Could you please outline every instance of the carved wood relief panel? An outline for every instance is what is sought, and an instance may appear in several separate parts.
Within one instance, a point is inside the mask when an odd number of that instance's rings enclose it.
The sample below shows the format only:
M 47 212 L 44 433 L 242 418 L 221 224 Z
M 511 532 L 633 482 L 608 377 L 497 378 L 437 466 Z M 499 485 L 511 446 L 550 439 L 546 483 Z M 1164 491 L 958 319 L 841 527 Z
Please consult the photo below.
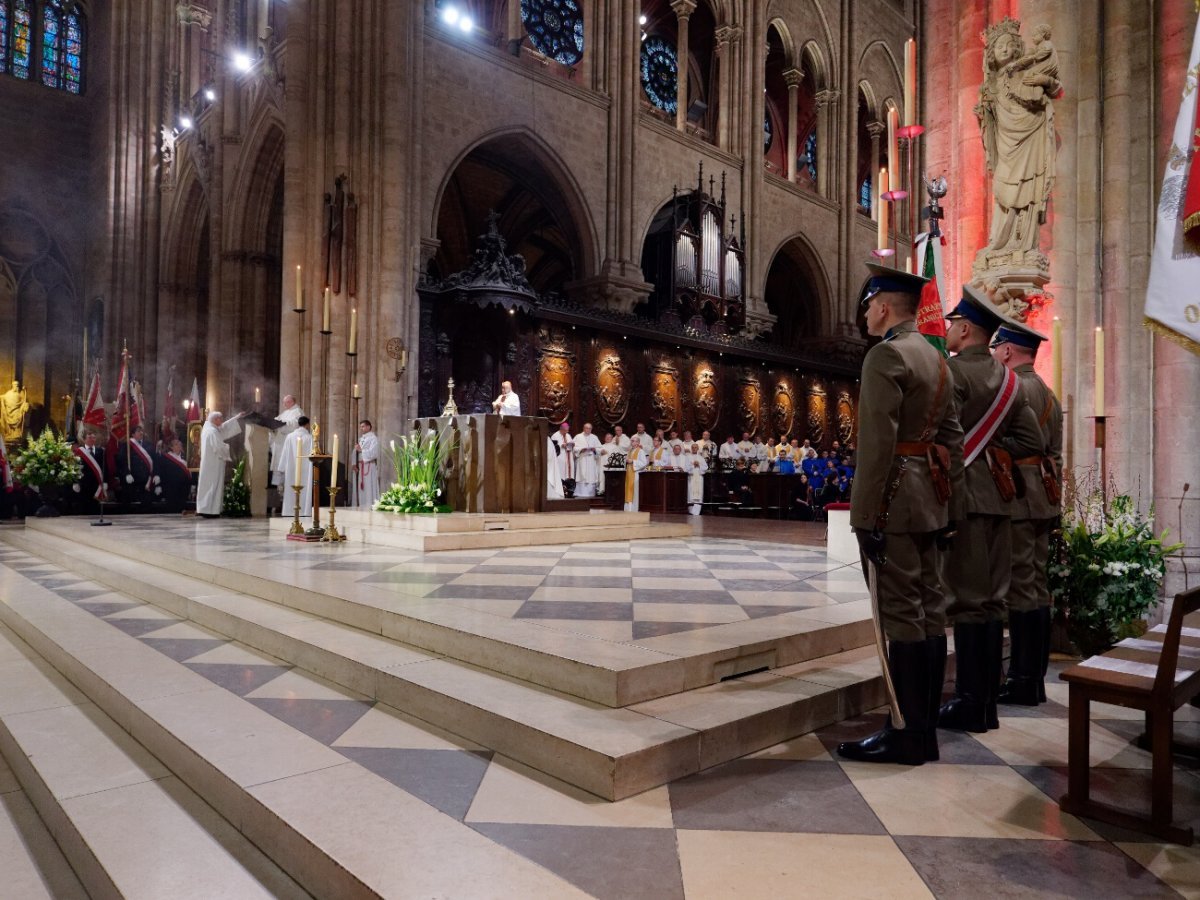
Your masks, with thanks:
M 650 398 L 653 420 L 658 427 L 668 431 L 678 424 L 680 417 L 680 406 L 678 386 L 678 370 L 667 362 L 661 362 L 653 366 L 651 371 Z
M 600 418 L 609 426 L 623 422 L 629 407 L 629 385 L 624 362 L 619 354 L 610 348 L 604 348 L 599 353 L 597 358 L 595 380 L 595 405 Z
M 717 377 L 709 363 L 698 363 L 695 368 L 693 375 L 692 402 L 697 432 L 714 430 L 718 423 L 721 409 L 720 396 Z
M 738 391 L 738 410 L 737 423 L 739 432 L 745 431 L 754 434 L 758 432 L 761 419 L 762 390 L 758 379 L 752 376 L 744 376 L 739 380 Z
M 791 388 L 787 382 L 780 382 L 775 389 L 774 399 L 772 411 L 772 426 L 774 435 L 781 436 L 792 434 L 795 416 L 795 406 Z
M 556 425 L 566 420 L 570 414 L 573 383 L 573 360 L 568 355 L 552 351 L 544 351 L 541 356 L 539 375 L 539 391 L 537 409 L 546 411 L 547 418 Z
M 841 390 L 838 395 L 836 407 L 836 429 L 837 439 L 844 444 L 849 443 L 853 438 L 855 433 L 856 417 L 854 406 L 849 391 Z
M 814 381 L 808 391 L 807 402 L 807 437 L 815 445 L 823 443 L 826 439 L 828 426 L 828 397 L 822 382 Z

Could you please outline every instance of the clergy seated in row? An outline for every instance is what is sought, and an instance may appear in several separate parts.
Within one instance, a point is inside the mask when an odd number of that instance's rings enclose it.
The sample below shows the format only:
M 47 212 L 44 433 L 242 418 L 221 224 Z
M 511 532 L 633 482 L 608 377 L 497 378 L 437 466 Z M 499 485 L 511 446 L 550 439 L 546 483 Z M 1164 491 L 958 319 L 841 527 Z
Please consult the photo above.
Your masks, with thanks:
M 293 518 L 297 511 L 297 501 L 299 501 L 299 514 L 302 518 L 311 516 L 312 506 L 313 465 L 309 459 L 313 448 L 313 437 L 309 428 L 310 420 L 305 416 L 299 416 L 295 428 L 288 434 L 282 444 L 279 460 L 279 470 L 282 478 L 281 515 L 286 518 Z M 298 495 L 295 487 L 298 483 L 301 488 Z

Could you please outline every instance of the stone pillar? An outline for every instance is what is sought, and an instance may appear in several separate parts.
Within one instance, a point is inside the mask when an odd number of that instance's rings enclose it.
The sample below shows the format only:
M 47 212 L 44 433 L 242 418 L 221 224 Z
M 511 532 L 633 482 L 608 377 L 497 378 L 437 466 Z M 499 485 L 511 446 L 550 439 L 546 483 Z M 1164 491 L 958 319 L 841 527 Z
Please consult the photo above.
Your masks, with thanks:
M 787 156 L 786 177 L 789 182 L 795 182 L 797 170 L 798 140 L 798 92 L 804 76 L 802 71 L 795 68 L 785 70 L 782 74 L 786 84 L 788 93 L 787 110 Z
M 671 7 L 677 16 L 678 29 L 677 34 L 677 101 L 676 126 L 680 131 L 686 130 L 688 94 L 688 70 L 689 38 L 688 29 L 690 16 L 696 7 L 696 0 L 673 0 Z
M 732 54 L 730 46 L 734 29 L 730 26 L 721 26 L 715 30 L 715 53 L 717 60 L 718 94 L 716 128 L 716 144 L 722 149 L 730 151 L 729 123 L 730 119 L 730 102 L 732 82 Z
M 872 199 L 871 216 L 872 220 L 878 221 L 880 199 L 879 194 L 880 183 L 878 177 L 881 166 L 880 153 L 880 147 L 881 137 L 887 127 L 880 121 L 872 121 L 867 123 L 866 127 L 871 140 L 871 150 L 869 175 L 872 183 Z
M 816 128 L 818 153 L 817 164 L 817 189 L 820 196 L 828 197 L 832 193 L 833 173 L 836 169 L 837 147 L 832 124 L 836 119 L 836 109 L 839 92 L 830 88 L 816 92 Z

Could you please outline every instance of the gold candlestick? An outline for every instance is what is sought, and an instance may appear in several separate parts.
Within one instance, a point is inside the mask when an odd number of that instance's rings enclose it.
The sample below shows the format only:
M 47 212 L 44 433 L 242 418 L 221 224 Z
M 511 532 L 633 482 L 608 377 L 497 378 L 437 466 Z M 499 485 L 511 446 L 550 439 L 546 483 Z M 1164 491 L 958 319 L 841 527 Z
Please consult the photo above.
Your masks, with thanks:
M 320 542 L 339 542 L 344 541 L 347 539 L 339 533 L 336 527 L 336 496 L 341 486 L 331 486 L 329 489 L 330 498 L 329 515 L 329 524 Z
M 302 535 L 306 532 L 300 522 L 300 517 L 299 513 L 300 507 L 300 498 L 303 488 L 303 484 L 297 484 L 292 486 L 296 494 L 296 498 L 294 515 L 294 519 L 288 533 L 289 536 Z

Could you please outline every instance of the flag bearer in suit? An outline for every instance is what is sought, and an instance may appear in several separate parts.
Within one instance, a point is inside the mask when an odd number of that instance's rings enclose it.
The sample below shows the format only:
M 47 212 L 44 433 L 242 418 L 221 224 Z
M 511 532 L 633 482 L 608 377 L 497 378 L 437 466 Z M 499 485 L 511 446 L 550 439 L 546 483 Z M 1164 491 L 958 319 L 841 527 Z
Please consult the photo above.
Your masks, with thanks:
M 925 278 L 869 263 L 871 274 L 861 294 L 869 334 L 883 339 L 868 351 L 863 363 L 859 411 L 859 462 L 851 505 L 851 520 L 862 551 L 864 572 L 876 571 L 877 623 L 888 643 L 885 664 L 893 684 L 903 727 L 890 718 L 883 730 L 863 740 L 839 744 L 838 755 L 853 760 L 918 765 L 937 758 L 936 716 L 945 664 L 945 611 L 938 570 L 936 542 L 952 527 L 951 491 L 961 479 L 962 434 L 954 411 L 951 378 L 941 354 L 917 331 L 915 317 Z
M 84 435 L 83 444 L 75 447 L 73 452 L 81 461 L 81 478 L 73 487 L 73 491 L 78 495 L 81 512 L 88 513 L 99 511 L 99 502 L 107 502 L 108 497 L 105 471 L 105 449 L 97 445 L 97 433 L 89 429 Z

